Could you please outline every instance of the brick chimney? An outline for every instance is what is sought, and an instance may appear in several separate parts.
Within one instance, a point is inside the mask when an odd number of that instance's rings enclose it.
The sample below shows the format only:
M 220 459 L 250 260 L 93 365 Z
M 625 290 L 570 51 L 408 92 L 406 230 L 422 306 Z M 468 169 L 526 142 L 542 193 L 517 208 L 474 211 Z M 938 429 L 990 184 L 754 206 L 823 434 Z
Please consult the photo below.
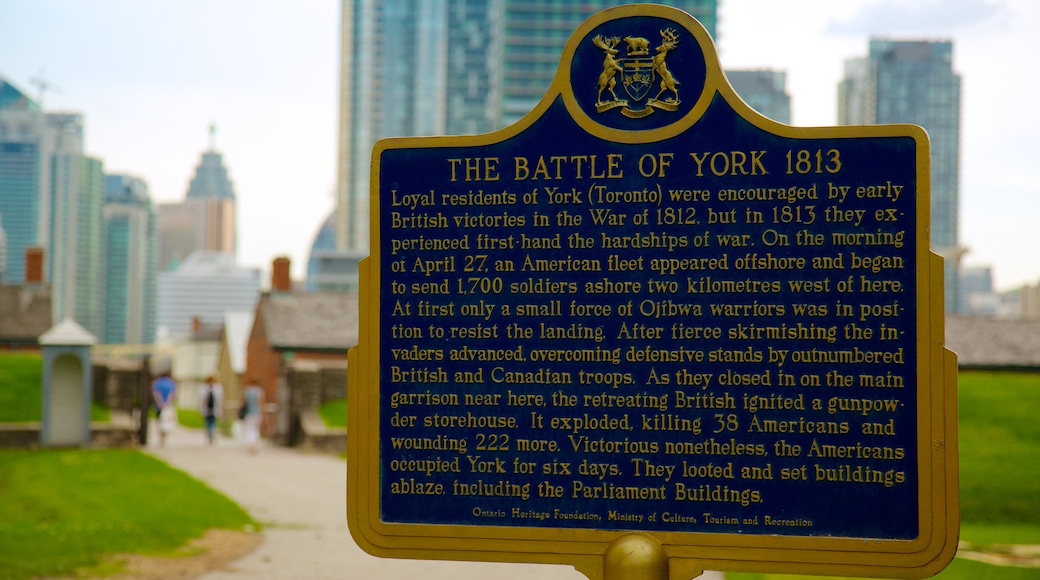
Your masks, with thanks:
M 287 293 L 291 292 L 292 288 L 292 284 L 290 276 L 290 258 L 284 257 L 278 257 L 273 260 L 272 269 L 271 288 L 272 292 Z
M 44 281 L 43 271 L 44 259 L 44 249 L 40 247 L 27 247 L 25 251 L 25 285 L 43 285 Z

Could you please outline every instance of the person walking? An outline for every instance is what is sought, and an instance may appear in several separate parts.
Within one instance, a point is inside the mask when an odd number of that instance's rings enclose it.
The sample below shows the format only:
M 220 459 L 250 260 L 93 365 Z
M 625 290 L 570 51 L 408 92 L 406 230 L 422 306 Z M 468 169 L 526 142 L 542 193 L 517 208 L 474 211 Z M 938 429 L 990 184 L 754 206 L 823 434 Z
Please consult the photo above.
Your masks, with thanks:
M 215 439 L 217 423 L 223 414 L 223 390 L 221 384 L 216 382 L 214 376 L 208 376 L 200 388 L 199 397 L 199 410 L 204 419 L 205 425 L 205 430 L 207 442 L 211 445 L 215 444 Z
M 252 378 L 247 381 L 247 386 L 243 392 L 243 401 L 242 414 L 244 435 L 248 450 L 252 454 L 256 454 L 262 425 L 264 401 L 264 390 L 256 384 L 256 380 Z
M 176 392 L 176 384 L 167 370 L 152 382 L 153 399 L 158 411 L 160 442 L 160 446 L 165 446 L 167 436 L 176 423 L 176 412 L 173 403 L 173 399 Z

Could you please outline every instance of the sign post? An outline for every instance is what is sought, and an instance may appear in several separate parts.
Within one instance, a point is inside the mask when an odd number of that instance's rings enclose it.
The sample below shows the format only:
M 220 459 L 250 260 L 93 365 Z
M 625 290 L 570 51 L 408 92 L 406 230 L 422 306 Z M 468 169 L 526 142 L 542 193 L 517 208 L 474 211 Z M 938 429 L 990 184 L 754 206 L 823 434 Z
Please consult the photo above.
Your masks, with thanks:
M 372 554 L 394 557 L 572 564 L 591 578 L 632 578 L 631 571 L 680 580 L 706 569 L 920 578 L 936 573 L 954 557 L 958 528 L 955 356 L 943 347 L 942 260 L 929 251 L 929 146 L 926 132 L 916 126 L 793 128 L 761 117 L 740 100 L 724 77 L 710 37 L 696 20 L 677 9 L 644 5 L 605 10 L 584 22 L 567 43 L 555 81 L 539 105 L 516 125 L 487 136 L 383 139 L 372 152 L 372 254 L 362 265 L 361 344 L 350 352 L 348 400 L 348 523 L 357 543 Z

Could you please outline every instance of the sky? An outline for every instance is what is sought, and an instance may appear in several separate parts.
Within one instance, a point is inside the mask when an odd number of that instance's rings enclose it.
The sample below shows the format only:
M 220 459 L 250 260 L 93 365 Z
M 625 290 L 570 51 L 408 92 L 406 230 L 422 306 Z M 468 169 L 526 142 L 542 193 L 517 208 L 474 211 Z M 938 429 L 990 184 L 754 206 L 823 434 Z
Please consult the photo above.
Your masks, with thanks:
M 339 1 L 329 0 L 0 0 L 0 75 L 35 97 L 41 94 L 33 78 L 51 85 L 42 94 L 45 110 L 83 112 L 87 153 L 103 160 L 106 172 L 131 174 L 146 179 L 156 203 L 182 201 L 202 155 L 210 146 L 210 124 L 216 125 L 215 149 L 222 154 L 237 194 L 239 264 L 268 271 L 273 257 L 290 256 L 294 278 L 303 278 L 308 253 L 318 229 L 334 207 L 338 112 Z M 955 71 L 962 76 L 960 240 L 969 249 L 964 264 L 992 266 L 999 291 L 1040 282 L 1040 113 L 1036 104 L 1040 83 L 1034 59 L 1040 54 L 1040 1 L 1017 0 L 720 0 L 717 42 L 723 68 L 768 68 L 786 71 L 794 126 L 819 126 L 836 124 L 836 89 L 845 59 L 866 55 L 869 37 L 953 40 Z

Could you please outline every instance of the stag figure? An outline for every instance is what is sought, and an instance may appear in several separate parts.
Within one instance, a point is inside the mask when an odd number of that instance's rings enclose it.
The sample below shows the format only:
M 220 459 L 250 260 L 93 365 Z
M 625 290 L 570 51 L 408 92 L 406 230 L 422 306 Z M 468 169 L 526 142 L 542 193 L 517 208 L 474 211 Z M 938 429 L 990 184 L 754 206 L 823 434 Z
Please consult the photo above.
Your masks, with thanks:
M 595 45 L 604 51 L 605 56 L 603 64 L 603 72 L 600 74 L 598 84 L 597 105 L 602 104 L 602 95 L 604 90 L 608 90 L 613 97 L 614 102 L 619 100 L 614 90 L 616 86 L 616 82 L 615 75 L 623 70 L 615 58 L 615 56 L 618 52 L 616 48 L 620 41 L 620 38 L 615 37 L 604 39 L 599 35 L 592 39 Z
M 661 95 L 667 91 L 671 91 L 674 95 L 673 102 L 678 103 L 679 98 L 676 86 L 681 83 L 678 82 L 667 68 L 665 60 L 668 52 L 676 48 L 678 44 L 678 36 L 674 29 L 669 28 L 665 30 L 660 31 L 662 38 L 662 44 L 656 48 L 657 55 L 653 57 L 653 70 L 662 79 L 660 83 L 660 90 L 653 100 L 658 100 Z

